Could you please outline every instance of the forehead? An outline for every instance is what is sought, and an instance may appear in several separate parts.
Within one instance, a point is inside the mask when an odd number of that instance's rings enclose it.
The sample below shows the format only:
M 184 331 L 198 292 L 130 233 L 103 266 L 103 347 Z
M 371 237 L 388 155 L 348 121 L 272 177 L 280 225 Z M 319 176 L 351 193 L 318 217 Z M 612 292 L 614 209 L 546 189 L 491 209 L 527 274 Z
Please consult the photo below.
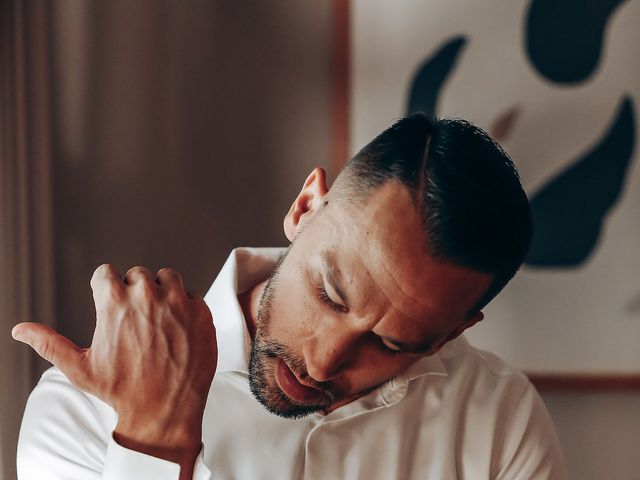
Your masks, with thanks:
M 331 256 L 348 282 L 355 283 L 354 288 L 365 288 L 364 296 L 382 295 L 401 315 L 414 319 L 423 318 L 437 318 L 443 321 L 463 319 L 489 285 L 490 280 L 487 275 L 437 259 L 428 253 L 422 220 L 406 188 L 397 182 L 390 181 L 384 184 L 369 195 L 362 205 L 347 205 L 339 201 L 329 205 L 318 220 L 318 226 L 327 234 L 317 237 L 321 246 L 317 251 Z

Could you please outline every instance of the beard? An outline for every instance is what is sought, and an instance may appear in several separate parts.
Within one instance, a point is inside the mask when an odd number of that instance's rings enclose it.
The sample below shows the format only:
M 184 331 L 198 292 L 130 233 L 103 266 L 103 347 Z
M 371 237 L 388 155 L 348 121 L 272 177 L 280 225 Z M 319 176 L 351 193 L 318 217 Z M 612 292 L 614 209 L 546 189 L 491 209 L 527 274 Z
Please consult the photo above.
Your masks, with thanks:
M 285 345 L 269 336 L 269 329 L 271 322 L 271 310 L 277 287 L 280 266 L 288 253 L 288 251 L 280 258 L 267 282 L 259 302 L 255 337 L 251 346 L 248 369 L 249 373 L 249 386 L 253 395 L 269 412 L 288 419 L 298 419 L 320 411 L 344 399 L 343 395 L 330 382 L 326 382 L 319 390 L 323 398 L 313 404 L 302 404 L 288 397 L 278 385 L 275 379 L 275 366 L 279 359 L 285 362 L 291 371 L 299 378 L 308 378 L 305 361 Z

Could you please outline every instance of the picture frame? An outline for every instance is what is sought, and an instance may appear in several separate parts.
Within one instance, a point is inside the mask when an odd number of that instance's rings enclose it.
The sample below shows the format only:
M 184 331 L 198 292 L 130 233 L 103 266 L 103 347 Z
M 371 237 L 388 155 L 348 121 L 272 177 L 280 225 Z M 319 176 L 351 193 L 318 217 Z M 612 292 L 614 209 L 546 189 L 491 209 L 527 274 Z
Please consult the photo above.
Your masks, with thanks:
M 553 19 L 533 0 L 520 0 L 506 4 L 488 0 L 472 3 L 443 0 L 384 2 L 334 0 L 332 50 L 332 150 L 331 169 L 335 175 L 346 160 L 396 119 L 414 111 L 431 109 L 440 116 L 464 117 L 488 131 L 513 158 L 531 201 L 536 231 L 529 258 L 517 276 L 485 310 L 486 319 L 466 334 L 474 346 L 494 352 L 526 373 L 540 390 L 640 391 L 640 256 L 636 251 L 640 241 L 640 192 L 640 169 L 637 150 L 638 125 L 635 119 L 640 92 L 640 66 L 627 46 L 640 43 L 640 34 L 635 27 L 640 17 L 638 5 L 624 4 L 608 12 L 600 12 L 602 27 L 591 64 L 585 59 L 561 66 L 562 54 L 540 59 L 554 45 L 543 37 L 554 30 Z M 557 47 L 571 53 L 571 49 L 560 42 Z

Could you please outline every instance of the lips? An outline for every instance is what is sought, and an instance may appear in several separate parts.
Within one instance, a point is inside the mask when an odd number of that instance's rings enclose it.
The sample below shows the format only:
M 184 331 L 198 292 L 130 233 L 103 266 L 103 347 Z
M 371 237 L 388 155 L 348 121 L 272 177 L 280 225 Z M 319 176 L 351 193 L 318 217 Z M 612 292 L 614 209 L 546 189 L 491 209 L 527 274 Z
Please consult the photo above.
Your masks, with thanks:
M 278 358 L 275 370 L 275 378 L 278 385 L 285 395 L 295 402 L 303 404 L 312 404 L 323 403 L 326 399 L 325 393 L 315 388 L 303 385 L 299 382 L 293 373 L 282 359 Z

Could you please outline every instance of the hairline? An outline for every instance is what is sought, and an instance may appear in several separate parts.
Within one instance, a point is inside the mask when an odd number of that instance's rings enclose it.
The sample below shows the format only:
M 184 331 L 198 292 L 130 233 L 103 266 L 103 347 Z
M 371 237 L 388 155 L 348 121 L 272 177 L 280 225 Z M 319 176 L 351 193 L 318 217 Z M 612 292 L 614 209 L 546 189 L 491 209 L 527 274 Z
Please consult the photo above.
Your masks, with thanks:
M 478 298 L 475 304 L 466 314 L 466 318 L 470 318 L 480 311 L 497 295 L 493 293 L 496 288 L 496 273 L 484 271 L 459 263 L 434 249 L 429 238 L 431 231 L 425 220 L 424 212 L 428 210 L 428 206 L 424 205 L 424 191 L 427 181 L 422 178 L 418 186 L 413 186 L 393 177 L 386 178 L 374 185 L 368 185 L 363 181 L 358 182 L 359 176 L 347 165 L 339 174 L 330 191 L 332 198 L 342 205 L 350 208 L 363 205 L 369 197 L 374 194 L 383 186 L 393 182 L 402 187 L 409 193 L 412 203 L 420 217 L 422 229 L 424 250 L 420 253 L 432 256 L 433 258 L 457 267 L 467 269 L 474 272 L 490 276 L 490 284 Z M 425 167 L 426 153 L 421 168 Z M 360 184 L 353 188 L 355 183 Z M 345 194 L 345 189 L 350 192 Z

